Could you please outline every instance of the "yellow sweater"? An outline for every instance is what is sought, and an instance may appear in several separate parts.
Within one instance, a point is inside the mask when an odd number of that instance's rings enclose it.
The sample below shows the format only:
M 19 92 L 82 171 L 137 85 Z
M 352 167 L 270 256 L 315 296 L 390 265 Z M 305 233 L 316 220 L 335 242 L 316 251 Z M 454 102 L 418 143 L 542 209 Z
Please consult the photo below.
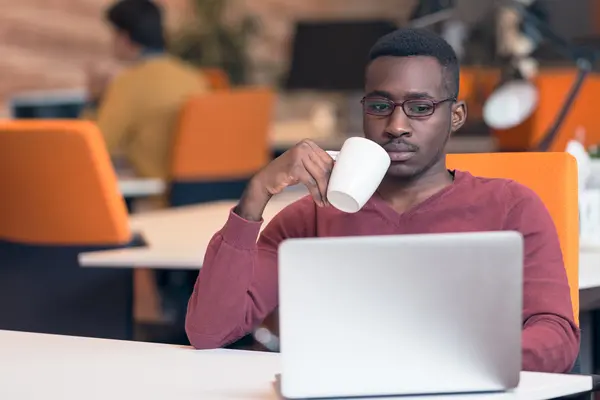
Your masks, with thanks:
M 123 154 L 139 176 L 164 178 L 168 177 L 171 148 L 179 113 L 188 96 L 208 91 L 208 84 L 200 71 L 171 56 L 162 55 L 143 60 L 118 75 L 111 83 L 102 99 L 96 112 L 84 111 L 84 117 L 95 119 L 105 138 L 108 150 L 112 155 Z

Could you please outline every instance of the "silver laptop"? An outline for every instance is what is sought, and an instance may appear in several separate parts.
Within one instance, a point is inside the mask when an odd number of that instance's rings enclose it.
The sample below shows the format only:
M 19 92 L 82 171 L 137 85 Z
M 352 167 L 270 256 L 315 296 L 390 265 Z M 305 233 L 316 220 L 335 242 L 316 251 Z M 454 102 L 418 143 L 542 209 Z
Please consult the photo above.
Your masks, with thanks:
M 313 398 L 486 392 L 501 391 L 517 387 L 521 368 L 522 294 L 523 278 L 523 238 L 518 232 L 498 232 L 290 239 L 282 243 L 279 249 L 279 302 L 282 368 L 280 379 L 281 395 L 286 398 Z

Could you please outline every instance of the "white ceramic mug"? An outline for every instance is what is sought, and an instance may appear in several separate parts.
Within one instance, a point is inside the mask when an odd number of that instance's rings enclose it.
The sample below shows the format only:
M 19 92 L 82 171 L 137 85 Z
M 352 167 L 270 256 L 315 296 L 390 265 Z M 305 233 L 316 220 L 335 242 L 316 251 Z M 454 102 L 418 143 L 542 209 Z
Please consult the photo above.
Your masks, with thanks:
M 362 137 L 353 137 L 346 140 L 340 151 L 335 158 L 336 162 L 331 174 L 328 186 L 327 197 L 330 204 L 343 212 L 352 213 L 358 212 L 374 194 L 390 166 L 391 161 L 387 152 L 377 143 Z

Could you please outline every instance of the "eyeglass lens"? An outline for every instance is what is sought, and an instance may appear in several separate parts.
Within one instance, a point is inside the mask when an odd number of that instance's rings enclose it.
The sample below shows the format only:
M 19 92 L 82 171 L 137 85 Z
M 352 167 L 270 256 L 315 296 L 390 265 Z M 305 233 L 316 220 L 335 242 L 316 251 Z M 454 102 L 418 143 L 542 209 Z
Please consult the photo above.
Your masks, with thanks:
M 385 99 L 370 98 L 365 98 L 363 103 L 364 111 L 370 115 L 388 116 L 392 114 L 397 104 Z M 401 105 L 407 116 L 418 117 L 428 116 L 432 114 L 435 107 L 432 101 L 426 100 L 408 100 Z

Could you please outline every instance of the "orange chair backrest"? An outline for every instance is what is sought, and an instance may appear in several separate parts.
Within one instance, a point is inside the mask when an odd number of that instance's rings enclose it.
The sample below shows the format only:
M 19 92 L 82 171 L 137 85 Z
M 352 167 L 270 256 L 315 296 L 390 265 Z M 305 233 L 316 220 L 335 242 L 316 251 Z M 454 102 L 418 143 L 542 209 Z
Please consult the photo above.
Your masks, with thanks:
M 127 243 L 131 237 L 124 200 L 118 191 L 118 183 L 101 134 L 93 123 L 81 121 L 39 120 L 0 121 L 0 185 L 3 189 L 2 202 L 0 209 L 0 239 L 34 245 L 106 245 Z
M 229 77 L 224 71 L 218 68 L 206 68 L 201 70 L 201 72 L 208 82 L 212 90 L 218 90 L 229 89 L 231 86 L 230 82 Z
M 468 154 L 448 154 L 447 159 L 447 165 L 449 169 L 456 169 L 468 171 L 474 175 L 483 177 L 512 179 L 532 189 L 540 198 L 547 208 L 555 224 L 559 238 L 570 288 L 571 296 L 575 319 L 578 321 L 579 311 L 579 276 L 578 272 L 579 254 L 579 228 L 577 164 L 575 159 L 567 153 L 557 152 L 540 153 L 529 152 L 527 153 L 490 153 Z
M 171 178 L 180 181 L 204 181 L 245 178 L 253 174 L 268 162 L 270 155 L 270 142 L 269 133 L 275 96 L 272 90 L 260 88 L 246 88 L 214 92 L 195 96 L 187 101 L 181 113 L 176 134 L 174 139 L 171 163 Z

